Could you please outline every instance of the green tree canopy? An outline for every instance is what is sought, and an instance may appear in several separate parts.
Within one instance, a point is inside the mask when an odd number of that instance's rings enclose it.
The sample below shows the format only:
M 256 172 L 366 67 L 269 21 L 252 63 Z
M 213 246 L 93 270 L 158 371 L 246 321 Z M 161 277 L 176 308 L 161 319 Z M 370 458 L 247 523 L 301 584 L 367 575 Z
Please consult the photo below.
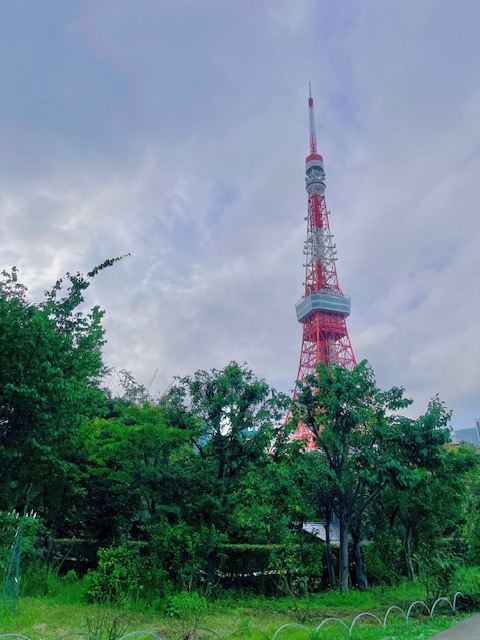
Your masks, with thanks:
M 405 398 L 403 389 L 395 387 L 385 392 L 377 388 L 372 368 L 364 360 L 351 371 L 339 366 L 319 364 L 315 374 L 307 376 L 304 382 L 300 383 L 292 418 L 295 423 L 302 422 L 313 434 L 317 448 L 324 453 L 328 467 L 326 475 L 329 485 L 327 493 L 340 524 L 340 586 L 345 591 L 349 586 L 348 551 L 349 535 L 357 533 L 356 540 L 358 544 L 361 521 L 366 509 L 378 496 L 383 487 L 390 483 L 406 487 L 414 481 L 417 467 L 439 464 L 440 446 L 450 439 L 444 428 L 449 416 L 443 404 L 436 398 L 430 403 L 427 413 L 416 421 L 397 415 L 397 411 L 408 406 L 412 402 Z M 358 545 L 356 550 L 357 578 L 364 582 L 360 553 Z
M 275 511 L 273 496 L 278 485 L 274 470 L 269 466 L 274 463 L 268 452 L 276 432 L 282 428 L 282 419 L 289 401 L 285 395 L 276 393 L 264 380 L 257 377 L 245 366 L 232 361 L 223 370 L 197 371 L 194 375 L 181 378 L 170 393 L 170 405 L 175 404 L 180 421 L 189 416 L 195 420 L 198 427 L 198 435 L 191 440 L 197 454 L 195 462 L 201 471 L 199 489 L 192 498 L 192 508 L 196 518 L 213 525 L 220 531 L 228 533 L 232 541 L 268 541 L 268 536 L 274 536 L 282 522 L 279 511 Z
M 104 343 L 104 331 L 101 323 L 103 312 L 96 306 L 85 312 L 81 308 L 85 291 L 93 278 L 100 270 L 114 263 L 118 259 L 107 261 L 93 270 L 85 277 L 80 274 L 67 274 L 66 280 L 59 279 L 52 289 L 46 292 L 43 301 L 35 304 L 28 300 L 25 286 L 19 282 L 17 269 L 13 268 L 10 273 L 3 271 L 0 283 L 0 476 L 3 488 L 0 508 L 21 508 L 27 499 L 47 516 L 52 501 L 60 503 L 65 493 L 68 478 L 71 483 L 73 472 L 71 437 L 79 428 L 84 419 L 94 415 L 102 402 L 103 394 L 100 387 L 104 369 L 102 350 Z

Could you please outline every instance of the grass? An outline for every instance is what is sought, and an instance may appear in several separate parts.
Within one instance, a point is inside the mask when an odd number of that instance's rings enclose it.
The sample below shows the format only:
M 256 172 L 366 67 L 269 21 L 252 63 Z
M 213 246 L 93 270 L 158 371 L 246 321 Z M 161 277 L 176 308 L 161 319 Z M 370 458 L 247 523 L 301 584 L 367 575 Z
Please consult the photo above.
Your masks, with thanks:
M 234 592 L 223 593 L 216 601 L 209 602 L 205 611 L 188 613 L 188 606 L 182 618 L 172 618 L 162 613 L 163 604 L 160 600 L 153 606 L 141 601 L 122 608 L 103 607 L 86 604 L 82 599 L 83 589 L 82 581 L 64 583 L 51 580 L 47 595 L 40 597 L 20 597 L 14 616 L 0 610 L 0 633 L 19 633 L 35 640 L 51 640 L 73 634 L 83 634 L 87 637 L 105 640 L 115 640 L 128 631 L 145 630 L 156 633 L 167 640 L 182 638 L 189 640 L 209 635 L 214 640 L 214 634 L 199 630 L 195 633 L 187 633 L 194 627 L 211 630 L 226 640 L 231 636 L 233 640 L 271 640 L 276 631 L 286 623 L 301 624 L 307 628 L 289 627 L 279 632 L 277 640 L 312 640 L 315 629 L 325 617 L 340 617 L 349 626 L 356 615 L 364 611 L 372 612 L 382 620 L 389 606 L 396 605 L 406 610 L 413 601 L 426 598 L 422 585 L 402 584 L 396 588 L 383 589 L 378 587 L 362 592 L 353 590 L 343 594 L 336 592 L 324 592 L 299 601 L 289 597 L 270 598 Z M 426 639 L 462 618 L 462 614 L 452 615 L 450 608 L 442 603 L 436 610 L 433 620 L 418 611 L 407 626 L 401 614 L 391 613 L 385 631 L 371 618 L 362 618 L 353 630 L 353 640 L 401 640 Z M 317 637 L 323 640 L 348 639 L 348 631 L 338 623 L 330 623 L 321 629 Z M 479 590 L 479 569 L 464 573 L 462 582 L 470 592 Z

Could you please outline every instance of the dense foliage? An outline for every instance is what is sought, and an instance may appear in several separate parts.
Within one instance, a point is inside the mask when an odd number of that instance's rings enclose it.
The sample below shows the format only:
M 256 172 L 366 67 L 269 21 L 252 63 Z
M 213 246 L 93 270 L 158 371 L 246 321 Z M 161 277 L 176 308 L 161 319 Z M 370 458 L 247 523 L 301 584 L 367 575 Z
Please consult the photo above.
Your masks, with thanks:
M 67 276 L 69 284 L 67 291 L 62 294 L 64 282 L 59 280 L 41 303 L 35 305 L 27 300 L 25 287 L 19 283 L 17 271 L 3 272 L 3 279 L 0 283 L 0 477 L 2 484 L 0 509 L 23 509 L 27 502 L 40 508 L 52 531 L 60 525 L 63 503 L 72 490 L 76 473 L 73 442 L 83 422 L 94 416 L 103 401 L 100 385 L 104 368 L 102 359 L 103 331 L 101 324 L 102 313 L 97 306 L 85 314 L 78 309 L 83 301 L 83 292 L 97 271 L 113 261 L 109 261 L 84 278 L 79 274 Z
M 104 374 L 102 312 L 98 307 L 84 311 L 84 291 L 100 270 L 116 261 L 111 259 L 85 276 L 67 274 L 66 283 L 60 279 L 40 303 L 31 303 L 15 269 L 0 280 L 0 537 L 2 569 L 6 573 L 13 538 L 21 528 L 31 575 L 48 576 L 49 565 L 87 574 L 87 592 L 90 600 L 120 602 L 145 596 L 147 592 L 169 596 L 172 611 L 181 606 L 178 594 L 222 584 L 295 594 L 339 585 L 345 591 L 352 583 L 364 589 L 369 582 L 394 583 L 404 574 L 410 581 L 423 580 L 433 594 L 452 581 L 458 564 L 478 561 L 479 482 L 476 452 L 467 448 L 448 448 L 447 410 L 436 397 L 418 420 L 407 419 L 398 413 L 409 404 L 402 389 L 378 390 L 371 368 L 364 361 L 353 370 L 321 366 L 300 385 L 288 424 L 283 423 L 290 399 L 274 390 L 246 366 L 231 361 L 223 370 L 201 371 L 179 379 L 163 399 L 153 399 L 124 372 L 125 394 L 114 398 L 102 387 Z M 304 451 L 304 443 L 290 437 L 300 421 L 311 430 L 317 450 Z M 304 522 L 324 522 L 327 535 L 324 542 L 305 532 Z M 331 529 L 338 522 L 341 540 L 338 547 L 331 542 Z M 93 567 L 86 547 L 98 549 L 98 566 Z M 36 514 L 34 527 L 29 521 L 25 509 Z
M 325 506 L 335 513 L 339 521 L 340 543 L 339 581 L 343 591 L 349 587 L 349 542 L 352 537 L 357 583 L 364 588 L 367 583 L 360 546 L 365 515 L 387 491 L 395 490 L 402 496 L 411 496 L 412 490 L 418 493 L 421 487 L 421 477 L 427 478 L 429 482 L 442 472 L 445 459 L 444 445 L 450 440 L 446 426 L 449 416 L 443 404 L 437 399 L 432 400 L 425 415 L 416 420 L 408 419 L 395 413 L 400 409 L 407 407 L 412 401 L 404 398 L 404 389 L 393 388 L 385 392 L 377 388 L 371 367 L 364 361 L 350 371 L 339 366 L 320 364 L 315 374 L 308 376 L 300 385 L 293 412 L 293 421 L 300 421 L 309 428 L 324 462 L 324 468 L 321 480 Z M 411 569 L 411 556 L 409 552 L 406 565 Z

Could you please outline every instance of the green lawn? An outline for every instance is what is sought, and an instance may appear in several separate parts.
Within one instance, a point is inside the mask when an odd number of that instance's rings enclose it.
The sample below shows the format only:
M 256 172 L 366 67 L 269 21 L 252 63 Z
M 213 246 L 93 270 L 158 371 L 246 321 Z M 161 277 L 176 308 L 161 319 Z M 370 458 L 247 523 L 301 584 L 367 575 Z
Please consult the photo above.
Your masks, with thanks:
M 168 640 L 183 638 L 190 640 L 197 637 L 210 637 L 214 640 L 231 638 L 237 640 L 271 640 L 278 629 L 289 622 L 295 624 L 279 631 L 275 640 L 312 640 L 316 628 L 326 617 L 339 617 L 349 626 L 357 614 L 366 611 L 374 614 L 382 620 L 388 608 L 393 605 L 400 606 L 405 612 L 413 601 L 426 598 L 422 586 L 405 584 L 389 589 L 373 588 L 363 592 L 351 591 L 345 594 L 326 592 L 296 601 L 290 597 L 274 598 L 228 593 L 207 604 L 205 609 L 189 610 L 187 606 L 182 609 L 181 617 L 171 617 L 162 612 L 163 604 L 160 600 L 153 607 L 141 602 L 134 606 L 118 608 L 94 606 L 81 602 L 82 582 L 63 585 L 51 596 L 19 598 L 14 616 L 4 611 L 0 616 L 0 633 L 19 633 L 35 640 L 49 640 L 74 634 L 84 634 L 88 637 L 115 640 L 129 631 L 142 630 L 153 632 Z M 400 612 L 391 612 L 385 630 L 371 617 L 363 617 L 354 628 L 352 638 L 360 640 L 412 640 L 416 638 L 426 639 L 464 617 L 464 612 L 453 615 L 447 603 L 440 603 L 432 620 L 418 609 L 407 626 Z M 316 638 L 329 640 L 348 638 L 348 630 L 337 622 L 331 622 L 320 629 Z M 466 584 L 478 584 L 478 570 L 473 577 L 471 573 Z M 458 603 L 460 610 L 463 604 L 460 598 Z

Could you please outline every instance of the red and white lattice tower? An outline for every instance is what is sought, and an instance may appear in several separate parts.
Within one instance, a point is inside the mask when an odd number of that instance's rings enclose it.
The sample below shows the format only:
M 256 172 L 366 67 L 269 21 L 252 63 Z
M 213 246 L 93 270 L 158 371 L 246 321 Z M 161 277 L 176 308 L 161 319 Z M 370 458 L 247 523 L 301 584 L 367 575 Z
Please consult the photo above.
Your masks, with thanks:
M 297 381 L 303 381 L 307 375 L 313 373 L 318 363 L 336 363 L 349 369 L 353 368 L 356 362 L 347 329 L 346 320 L 350 313 L 351 304 L 349 296 L 344 295 L 339 285 L 336 267 L 336 247 L 332 239 L 325 196 L 325 174 L 322 156 L 317 151 L 317 145 L 313 101 L 310 88 L 309 104 L 310 153 L 306 159 L 306 190 L 308 194 L 307 233 L 304 250 L 306 272 L 303 297 L 296 305 L 297 320 L 303 325 L 303 335 Z M 301 423 L 294 437 L 310 437 L 310 433 Z M 294 399 L 298 392 L 295 386 Z

